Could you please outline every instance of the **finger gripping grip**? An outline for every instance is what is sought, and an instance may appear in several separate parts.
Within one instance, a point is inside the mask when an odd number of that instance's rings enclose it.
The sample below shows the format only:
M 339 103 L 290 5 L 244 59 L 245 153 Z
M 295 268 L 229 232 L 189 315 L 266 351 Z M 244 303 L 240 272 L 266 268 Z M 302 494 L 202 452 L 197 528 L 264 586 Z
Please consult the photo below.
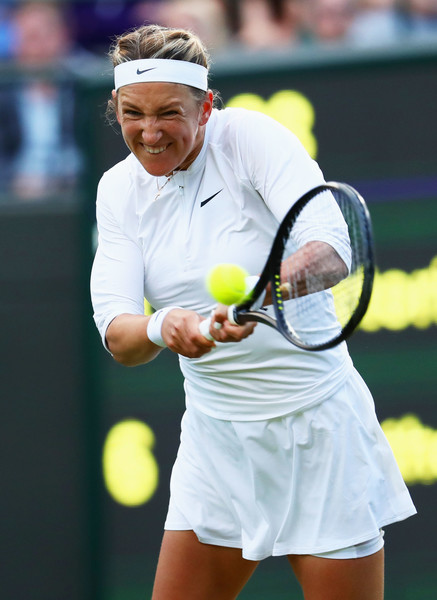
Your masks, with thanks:
M 211 318 L 207 318 L 199 323 L 199 328 L 200 332 L 203 336 L 209 340 L 213 340 L 212 336 L 210 335 L 209 331 L 211 320 Z
M 211 335 L 209 331 L 211 322 L 211 318 L 207 318 L 199 323 L 199 329 L 202 335 L 206 338 L 211 341 L 214 341 L 214 339 Z M 214 328 L 217 329 L 221 329 L 222 325 L 221 323 L 215 322 L 214 324 Z

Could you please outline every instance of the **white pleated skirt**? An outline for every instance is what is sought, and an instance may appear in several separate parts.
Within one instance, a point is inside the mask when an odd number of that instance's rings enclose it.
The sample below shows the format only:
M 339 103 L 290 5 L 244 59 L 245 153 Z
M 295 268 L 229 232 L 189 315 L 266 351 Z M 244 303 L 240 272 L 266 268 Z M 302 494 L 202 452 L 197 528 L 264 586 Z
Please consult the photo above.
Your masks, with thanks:
M 165 526 L 166 530 L 194 530 L 200 542 L 242 549 L 243 557 L 249 560 L 260 560 L 270 556 L 294 554 L 321 554 L 356 545 L 378 537 L 382 527 L 413 515 L 416 511 L 385 436 L 376 418 L 372 396 L 359 374 L 354 369 L 350 378 L 336 394 L 318 405 L 297 413 L 263 421 L 225 421 L 212 418 L 191 407 L 187 408 L 182 421 L 181 443 L 172 473 L 170 503 Z

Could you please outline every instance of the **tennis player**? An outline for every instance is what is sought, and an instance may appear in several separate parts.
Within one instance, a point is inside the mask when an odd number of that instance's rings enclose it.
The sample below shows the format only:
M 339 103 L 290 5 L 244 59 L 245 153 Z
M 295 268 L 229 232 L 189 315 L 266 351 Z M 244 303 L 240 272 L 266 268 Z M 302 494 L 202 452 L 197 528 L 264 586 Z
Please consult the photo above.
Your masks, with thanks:
M 215 319 L 223 324 L 220 330 L 211 325 L 212 342 L 199 333 L 199 324 L 215 307 L 204 286 L 205 274 L 217 262 L 237 262 L 252 274 L 260 273 L 281 218 L 302 194 L 325 181 L 321 171 L 292 133 L 267 116 L 246 110 L 214 108 L 214 97 L 208 86 L 209 56 L 199 39 L 188 31 L 146 25 L 119 37 L 111 50 L 116 82 L 109 108 L 113 108 L 131 154 L 103 175 L 98 188 L 97 211 L 99 242 L 92 273 L 92 296 L 96 322 L 104 344 L 117 362 L 130 366 L 151 362 L 165 347 L 178 354 L 185 381 L 186 406 L 178 455 L 172 472 L 170 500 L 152 600 L 226 600 L 236 598 L 262 559 L 286 554 L 307 600 L 381 600 L 383 596 L 383 527 L 414 514 L 415 509 L 375 414 L 373 399 L 353 365 L 345 343 L 323 352 L 307 352 L 293 346 L 272 328 L 250 324 L 239 327 L 230 324 L 222 307 L 216 308 Z M 144 316 L 143 297 L 157 310 L 152 316 Z

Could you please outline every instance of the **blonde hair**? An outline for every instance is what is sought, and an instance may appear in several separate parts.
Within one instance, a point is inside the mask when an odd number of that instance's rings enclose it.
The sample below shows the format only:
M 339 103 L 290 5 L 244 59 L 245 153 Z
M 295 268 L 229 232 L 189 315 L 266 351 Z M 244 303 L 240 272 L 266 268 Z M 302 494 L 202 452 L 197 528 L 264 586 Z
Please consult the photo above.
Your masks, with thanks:
M 109 53 L 113 66 L 132 60 L 158 58 L 165 59 L 182 60 L 199 64 L 209 69 L 210 65 L 210 57 L 201 40 L 193 33 L 183 29 L 169 28 L 157 25 L 145 25 L 117 37 L 111 47 Z

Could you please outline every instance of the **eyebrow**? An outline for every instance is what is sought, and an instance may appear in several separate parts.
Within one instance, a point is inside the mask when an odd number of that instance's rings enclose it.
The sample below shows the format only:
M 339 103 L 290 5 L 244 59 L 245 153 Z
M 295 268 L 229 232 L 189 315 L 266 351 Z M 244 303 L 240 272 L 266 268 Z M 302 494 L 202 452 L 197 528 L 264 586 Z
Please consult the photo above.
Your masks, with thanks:
M 125 109 L 131 108 L 137 110 L 138 110 L 138 106 L 130 102 L 123 102 L 122 100 L 121 105 L 121 107 Z
M 130 100 L 126 99 L 121 99 L 120 103 L 123 107 L 136 108 L 139 106 L 134 102 Z

